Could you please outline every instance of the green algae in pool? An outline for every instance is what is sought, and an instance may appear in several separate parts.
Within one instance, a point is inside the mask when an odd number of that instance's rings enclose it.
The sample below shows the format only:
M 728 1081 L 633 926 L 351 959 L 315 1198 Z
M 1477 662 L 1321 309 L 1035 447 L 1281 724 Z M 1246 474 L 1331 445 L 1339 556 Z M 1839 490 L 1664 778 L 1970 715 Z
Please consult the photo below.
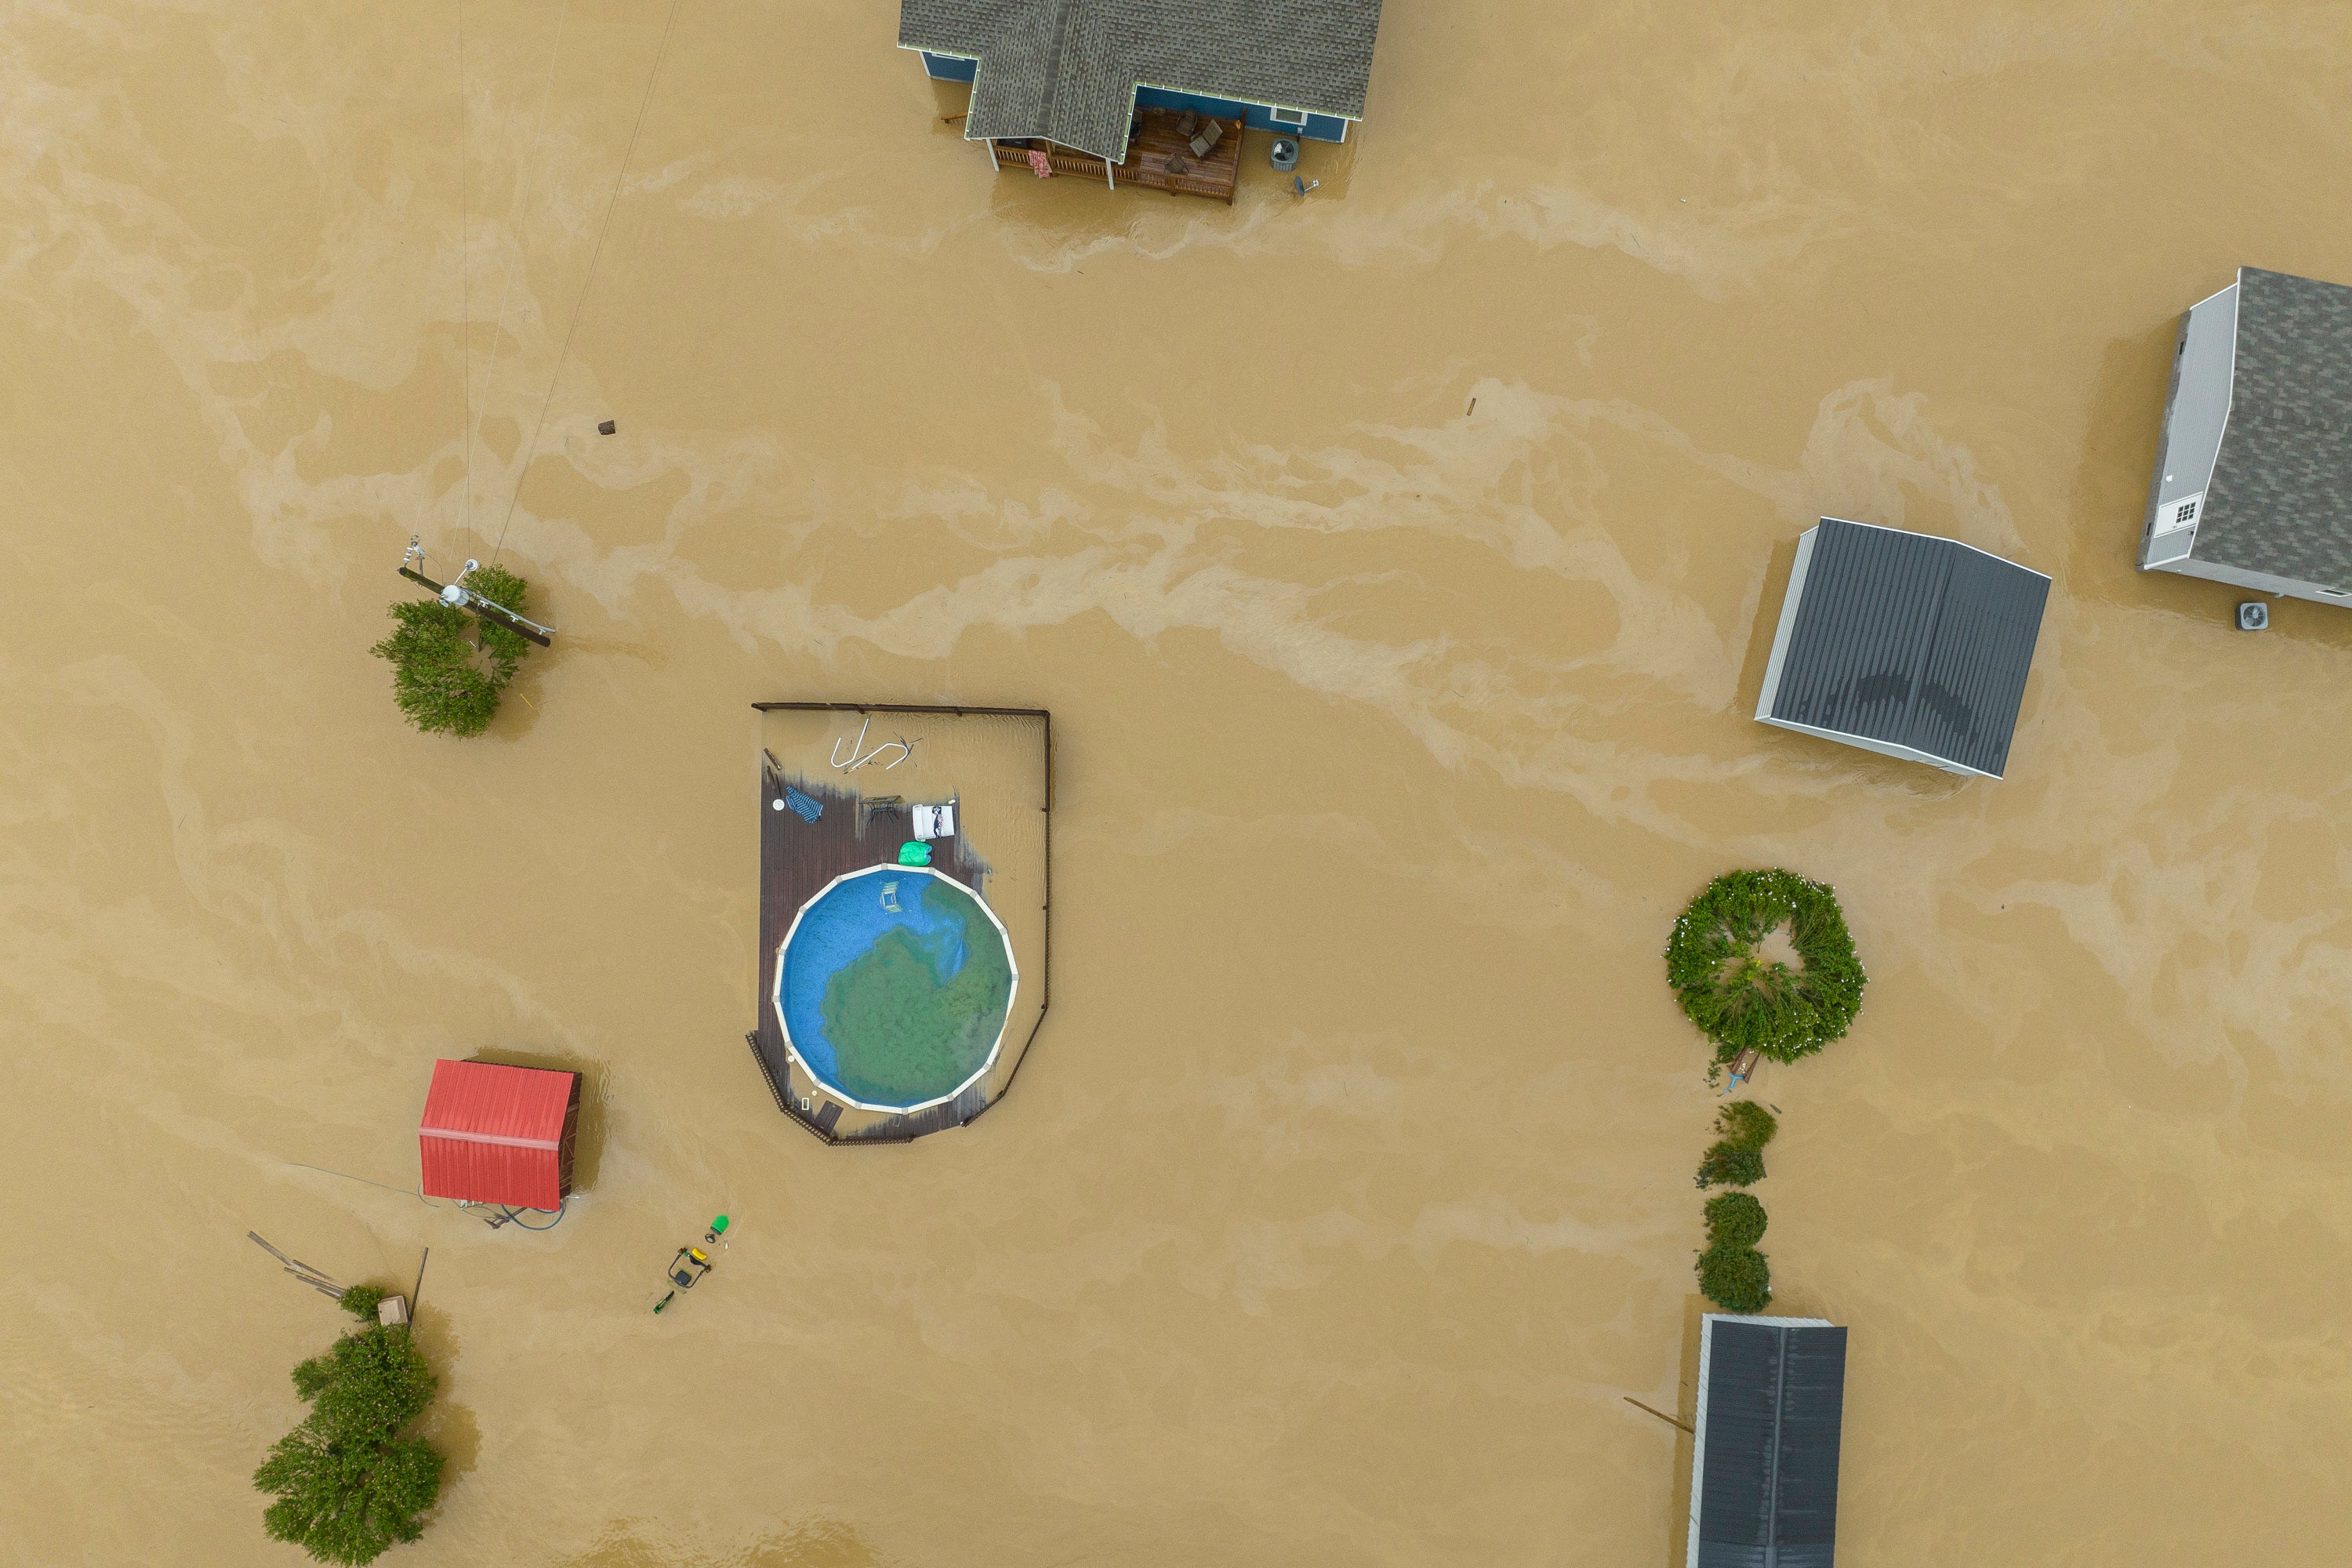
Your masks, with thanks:
M 844 879 L 805 906 L 787 943 L 780 975 L 782 1010 L 795 1049 L 818 1080 L 859 1103 L 907 1109 L 951 1095 L 984 1068 L 1003 1027 L 1015 980 L 1002 931 L 969 890 L 929 871 L 887 866 Z

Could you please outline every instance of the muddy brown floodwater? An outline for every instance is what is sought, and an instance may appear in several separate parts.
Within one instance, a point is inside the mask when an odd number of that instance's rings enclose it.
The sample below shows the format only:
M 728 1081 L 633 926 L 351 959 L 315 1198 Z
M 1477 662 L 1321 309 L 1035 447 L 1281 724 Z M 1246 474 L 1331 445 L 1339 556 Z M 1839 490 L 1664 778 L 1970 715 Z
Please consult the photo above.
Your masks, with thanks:
M 19 0 L 0 22 L 0 1557 L 24 1564 L 278 1564 L 248 1474 L 299 1409 L 285 1375 L 337 1319 L 244 1239 L 248 1227 L 344 1279 L 425 1278 L 421 1341 L 443 1373 L 444 1507 L 403 1565 L 1631 1564 L 1677 1562 L 1677 1435 L 1622 1399 L 1672 1407 L 1681 1383 L 1708 1090 L 1658 963 L 1670 914 L 1721 868 L 1783 863 L 1838 886 L 1874 978 L 1853 1037 L 1759 1086 L 1786 1113 L 1763 1195 L 1780 1309 L 1851 1324 L 1841 1564 L 2337 1563 L 2350 1447 L 2346 722 L 2352 615 L 2289 602 L 2262 637 L 2230 627 L 2230 590 L 2131 569 L 2176 314 L 2247 263 L 2352 282 L 2344 6 L 2212 3 L 1389 4 L 1361 136 L 1306 153 L 1318 192 L 1295 200 L 1253 149 L 1234 206 L 992 174 L 895 36 L 895 5 L 683 0 L 649 100 L 664 0 L 466 0 L 400 7 L 342 0 Z M 901 1149 L 827 1151 L 779 1117 L 746 1052 L 757 961 L 754 700 L 793 698 L 1050 706 L 1057 742 L 1053 1008 L 1013 1093 L 978 1126 Z M 1758 725 L 1749 717 L 1796 535 L 1822 512 L 1951 534 L 2056 579 L 2007 781 L 1967 782 Z M 429 1062 L 490 1048 L 588 1074 L 587 1192 L 550 1235 L 495 1232 L 410 1192 Z M 478 742 L 406 731 L 371 658 L 412 530 L 443 569 L 499 546 L 561 633 Z M 660 1263 L 723 1208 L 733 1245 L 683 1311 L 649 1315 Z

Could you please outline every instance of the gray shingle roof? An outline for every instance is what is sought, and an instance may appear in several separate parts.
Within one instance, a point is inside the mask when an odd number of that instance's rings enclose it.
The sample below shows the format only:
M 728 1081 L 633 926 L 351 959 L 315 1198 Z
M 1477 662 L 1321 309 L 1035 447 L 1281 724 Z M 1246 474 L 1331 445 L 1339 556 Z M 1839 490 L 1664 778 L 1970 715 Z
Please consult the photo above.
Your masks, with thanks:
M 1352 118 L 1362 116 L 1381 0 L 1198 0 L 1180 5 L 1144 0 L 901 0 L 899 45 L 979 59 L 966 138 L 1043 136 L 1097 155 L 1123 161 L 1135 88 L 1145 85 Z
M 2003 773 L 2050 584 L 2043 575 L 1950 540 L 1825 518 L 1820 522 L 1790 634 L 1769 719 L 1899 746 L 1995 776 Z
M 1826 1325 L 1737 1321 L 1717 1318 L 1708 1323 L 1707 1378 L 1700 1447 L 1696 1458 L 1696 1527 L 1687 1559 L 1698 1568 L 1832 1568 L 1847 1329 Z
M 2240 270 L 2235 365 L 2229 416 L 2192 552 L 2196 559 L 2331 587 L 2352 587 L 2352 288 L 2248 268 Z

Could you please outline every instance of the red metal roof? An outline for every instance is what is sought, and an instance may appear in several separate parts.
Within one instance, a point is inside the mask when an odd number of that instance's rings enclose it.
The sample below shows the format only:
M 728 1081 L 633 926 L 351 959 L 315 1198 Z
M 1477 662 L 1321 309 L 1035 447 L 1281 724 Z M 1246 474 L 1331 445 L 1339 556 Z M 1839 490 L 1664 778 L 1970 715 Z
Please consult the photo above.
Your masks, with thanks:
M 559 1208 L 562 1198 L 561 1152 L 566 1117 L 577 1074 L 479 1062 L 436 1060 L 420 1127 L 420 1155 L 425 1195 L 548 1210 Z

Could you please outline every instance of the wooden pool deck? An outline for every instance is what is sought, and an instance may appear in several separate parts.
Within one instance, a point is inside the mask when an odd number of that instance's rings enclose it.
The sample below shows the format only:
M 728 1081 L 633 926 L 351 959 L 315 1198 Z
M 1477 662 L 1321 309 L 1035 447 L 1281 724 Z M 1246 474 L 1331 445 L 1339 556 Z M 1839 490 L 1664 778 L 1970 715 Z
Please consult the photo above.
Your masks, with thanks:
M 1051 782 L 1050 716 L 1043 710 L 812 703 L 761 703 L 759 710 L 760 918 L 758 1023 L 746 1037 L 781 1110 L 828 1143 L 901 1142 L 971 1121 L 1004 1093 L 1044 1018 L 1047 997 Z M 848 1105 L 814 1082 L 788 1049 L 772 1002 L 782 939 L 802 906 L 840 874 L 896 862 L 900 846 L 911 837 L 912 806 L 955 800 L 957 835 L 932 842 L 932 867 L 979 893 L 1011 937 L 1019 979 L 999 1053 L 987 1076 L 950 1101 L 911 1114 L 893 1115 Z M 813 822 L 793 808 L 774 809 L 791 792 L 822 808 Z
M 994 141 L 990 151 L 998 171 L 1036 177 L 1028 158 L 1033 148 L 1045 153 L 1055 175 L 1094 180 L 1114 188 L 1139 187 L 1207 197 L 1232 205 L 1237 188 L 1244 125 L 1240 119 L 1219 119 L 1223 136 L 1205 156 L 1195 156 L 1180 127 L 1185 117 L 1174 110 L 1143 109 L 1137 111 L 1139 129 L 1131 133 L 1123 163 L 1112 164 L 1106 159 L 1046 142 L 1042 138 Z M 1200 129 L 1212 117 L 1197 116 Z

